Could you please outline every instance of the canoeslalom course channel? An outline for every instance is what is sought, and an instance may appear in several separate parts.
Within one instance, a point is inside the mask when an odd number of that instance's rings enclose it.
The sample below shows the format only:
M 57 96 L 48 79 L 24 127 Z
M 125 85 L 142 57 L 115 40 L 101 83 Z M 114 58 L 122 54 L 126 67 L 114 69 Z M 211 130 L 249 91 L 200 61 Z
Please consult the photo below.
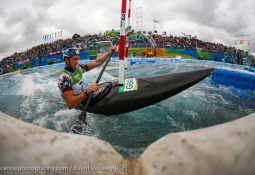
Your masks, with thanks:
M 150 144 L 167 134 L 171 133 L 203 128 L 230 121 L 247 115 L 251 113 L 255 112 L 255 90 L 246 89 L 218 84 L 211 81 L 211 75 L 197 84 L 186 90 L 166 100 L 142 109 L 121 115 L 107 116 L 87 113 L 87 120 L 92 130 L 92 136 L 97 137 L 110 143 L 120 154 L 129 159 L 134 159 L 139 157 L 146 148 Z M 70 132 L 71 128 L 81 111 L 73 109 L 69 110 L 66 106 L 60 95 L 57 86 L 58 76 L 62 67 L 57 67 L 46 69 L 38 69 L 11 76 L 0 78 L 0 111 L 24 121 L 50 129 L 62 132 Z M 181 63 L 144 63 L 130 66 L 125 71 L 125 78 L 139 76 L 168 73 L 202 69 L 210 67 L 210 65 L 204 65 Z M 85 88 L 93 82 L 95 82 L 102 68 L 97 68 L 82 75 Z M 118 66 L 108 66 L 103 75 L 100 82 L 109 81 L 118 77 Z

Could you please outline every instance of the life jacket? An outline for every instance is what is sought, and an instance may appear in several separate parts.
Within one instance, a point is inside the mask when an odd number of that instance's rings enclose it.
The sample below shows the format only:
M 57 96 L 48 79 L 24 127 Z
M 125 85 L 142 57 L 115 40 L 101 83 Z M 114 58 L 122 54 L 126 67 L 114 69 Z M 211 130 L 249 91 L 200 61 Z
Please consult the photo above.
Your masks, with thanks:
M 77 68 L 76 68 L 74 72 L 72 73 L 68 71 L 64 70 L 61 71 L 61 74 L 64 73 L 68 74 L 71 79 L 72 87 L 72 88 L 74 95 L 76 95 L 80 94 L 83 90 L 82 74 L 83 73 L 81 69 Z

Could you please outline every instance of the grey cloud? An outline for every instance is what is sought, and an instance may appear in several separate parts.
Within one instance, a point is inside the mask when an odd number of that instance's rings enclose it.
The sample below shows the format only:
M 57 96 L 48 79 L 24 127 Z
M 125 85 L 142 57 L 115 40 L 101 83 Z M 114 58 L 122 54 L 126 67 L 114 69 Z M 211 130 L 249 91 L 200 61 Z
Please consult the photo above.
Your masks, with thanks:
M 119 29 L 120 23 L 121 1 L 116 1 L 102 0 L 98 1 L 90 0 L 83 1 L 79 0 L 23 0 L 1 0 L 0 13 L 0 46 L 0 60 L 11 52 L 18 51 L 25 48 L 30 48 L 35 45 L 42 44 L 43 42 L 42 36 L 55 30 L 63 30 L 63 38 L 71 37 L 72 34 L 77 33 L 82 35 L 87 34 L 92 34 L 102 32 L 113 29 Z M 151 0 L 142 1 L 138 0 L 132 0 L 131 19 L 131 26 L 136 30 L 137 26 L 136 22 L 137 18 L 137 14 L 136 8 L 142 7 L 142 30 L 149 31 L 153 30 L 153 19 L 158 20 L 157 29 L 159 34 L 166 30 L 168 35 L 179 35 L 183 32 L 193 35 L 198 35 L 202 40 L 213 41 L 219 41 L 233 46 L 233 35 L 251 34 L 250 48 L 252 52 L 255 52 L 255 48 L 251 46 L 255 43 L 254 35 L 255 21 L 255 4 L 254 0 L 215 0 L 211 1 L 197 0 L 180 0 L 176 1 L 162 0 L 159 1 Z M 129 2 L 127 0 L 127 8 Z M 248 49 L 247 45 L 245 48 Z

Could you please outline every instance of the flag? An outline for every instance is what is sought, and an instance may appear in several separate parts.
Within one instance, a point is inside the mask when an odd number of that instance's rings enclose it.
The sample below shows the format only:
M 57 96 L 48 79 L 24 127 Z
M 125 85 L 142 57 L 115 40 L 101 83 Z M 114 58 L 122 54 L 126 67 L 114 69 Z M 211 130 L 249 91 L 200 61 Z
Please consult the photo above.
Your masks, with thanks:
M 241 39 L 239 44 L 243 44 L 243 39 L 242 41 Z
M 51 33 L 44 35 L 43 34 L 43 39 L 46 40 L 48 40 L 56 38 L 62 36 L 62 31 L 58 31 Z

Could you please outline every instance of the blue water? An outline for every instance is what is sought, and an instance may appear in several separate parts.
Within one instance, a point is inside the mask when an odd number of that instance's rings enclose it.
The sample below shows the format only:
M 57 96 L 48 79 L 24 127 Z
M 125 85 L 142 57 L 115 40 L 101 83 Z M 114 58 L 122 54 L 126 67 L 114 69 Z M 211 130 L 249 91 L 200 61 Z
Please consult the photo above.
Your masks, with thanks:
M 255 112 L 255 90 L 243 89 L 237 87 L 218 84 L 211 81 L 211 75 L 202 81 L 188 89 L 166 100 L 142 109 L 121 115 L 111 116 L 106 116 L 89 113 L 87 114 L 88 122 L 92 130 L 93 136 L 108 142 L 122 155 L 126 158 L 130 159 L 134 159 L 140 156 L 146 148 L 150 144 L 167 134 L 207 127 L 226 122 L 243 117 L 251 113 Z M 62 67 L 37 70 L 30 71 L 0 79 L 0 111 L 19 119 L 37 125 L 54 130 L 64 132 L 70 132 L 70 128 L 79 115 L 81 111 L 73 109 L 69 110 L 59 94 L 57 86 L 58 76 Z M 125 78 L 139 76 L 193 70 L 210 67 L 210 65 L 205 65 L 178 63 L 144 63 L 130 66 L 125 71 Z M 93 82 L 95 82 L 102 68 L 97 68 L 84 74 L 83 73 L 84 85 L 86 87 Z M 108 66 L 102 77 L 101 82 L 116 79 L 118 75 L 118 66 Z

